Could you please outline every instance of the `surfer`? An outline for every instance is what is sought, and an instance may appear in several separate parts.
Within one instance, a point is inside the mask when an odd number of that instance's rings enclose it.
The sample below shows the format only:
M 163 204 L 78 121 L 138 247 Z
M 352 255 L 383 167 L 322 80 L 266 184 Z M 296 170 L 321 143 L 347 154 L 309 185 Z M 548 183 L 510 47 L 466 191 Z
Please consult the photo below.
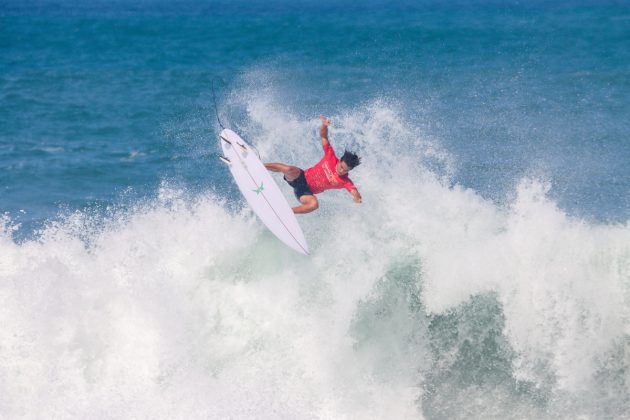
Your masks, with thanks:
M 282 163 L 266 163 L 265 167 L 270 171 L 283 173 L 285 181 L 294 189 L 294 193 L 301 205 L 292 208 L 294 213 L 298 214 L 309 213 L 317 209 L 319 205 L 315 195 L 329 189 L 338 189 L 345 188 L 352 196 L 355 203 L 362 203 L 362 197 L 348 176 L 348 172 L 360 164 L 360 158 L 355 154 L 346 150 L 339 160 L 328 140 L 328 126 L 332 123 L 323 115 L 319 117 L 321 121 L 320 134 L 324 156 L 317 164 L 306 170 Z

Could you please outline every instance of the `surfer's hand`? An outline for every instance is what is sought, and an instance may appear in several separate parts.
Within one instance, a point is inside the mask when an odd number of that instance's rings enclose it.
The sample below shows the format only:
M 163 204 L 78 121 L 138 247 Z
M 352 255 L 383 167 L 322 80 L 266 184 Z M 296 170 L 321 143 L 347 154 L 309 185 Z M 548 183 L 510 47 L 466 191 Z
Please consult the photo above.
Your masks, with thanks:
M 320 119 L 322 124 L 322 126 L 326 126 L 327 127 L 332 124 L 330 120 L 327 119 L 324 115 L 320 115 Z
M 351 195 L 352 193 L 353 201 L 356 203 L 362 203 L 362 198 L 359 192 L 355 189 L 356 190 L 352 190 Z

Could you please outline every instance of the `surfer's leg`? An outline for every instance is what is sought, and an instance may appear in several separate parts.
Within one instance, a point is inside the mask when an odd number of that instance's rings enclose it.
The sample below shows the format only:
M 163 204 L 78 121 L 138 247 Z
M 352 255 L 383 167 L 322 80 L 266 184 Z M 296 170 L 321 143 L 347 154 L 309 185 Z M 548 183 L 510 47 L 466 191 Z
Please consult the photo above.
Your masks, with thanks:
M 318 209 L 318 200 L 315 195 L 303 195 L 298 199 L 302 204 L 299 206 L 293 208 L 293 212 L 297 214 L 302 214 L 309 213 Z
M 282 172 L 286 180 L 290 182 L 296 179 L 300 175 L 301 169 L 295 166 L 287 165 L 283 163 L 265 163 L 264 166 L 269 170 L 275 172 Z

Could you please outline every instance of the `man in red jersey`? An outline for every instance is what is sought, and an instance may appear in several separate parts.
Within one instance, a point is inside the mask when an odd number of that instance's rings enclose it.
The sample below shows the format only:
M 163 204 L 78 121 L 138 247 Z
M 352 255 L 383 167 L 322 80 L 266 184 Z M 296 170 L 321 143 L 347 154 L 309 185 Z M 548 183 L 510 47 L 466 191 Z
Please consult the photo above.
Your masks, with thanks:
M 315 195 L 329 189 L 339 189 L 344 188 L 349 191 L 356 203 L 362 203 L 362 197 L 348 176 L 348 172 L 360 164 L 360 159 L 356 154 L 346 151 L 339 160 L 328 140 L 328 127 L 331 123 L 326 117 L 320 116 L 321 121 L 320 134 L 324 156 L 317 164 L 305 171 L 295 166 L 287 165 L 283 163 L 266 163 L 265 167 L 269 170 L 275 172 L 282 172 L 287 183 L 293 187 L 296 198 L 300 201 L 301 205 L 293 208 L 294 213 L 308 213 L 318 209 L 318 201 Z

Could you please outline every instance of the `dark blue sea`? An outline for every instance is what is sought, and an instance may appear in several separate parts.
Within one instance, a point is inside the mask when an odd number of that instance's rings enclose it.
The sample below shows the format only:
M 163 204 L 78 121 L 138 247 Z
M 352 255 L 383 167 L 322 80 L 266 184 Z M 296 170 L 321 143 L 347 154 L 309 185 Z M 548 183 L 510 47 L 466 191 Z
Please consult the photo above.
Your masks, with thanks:
M 630 4 L 626 1 L 472 1 L 151 0 L 0 0 L 0 418 L 13 419 L 622 419 L 630 417 Z M 346 148 L 360 154 L 363 163 L 350 173 L 364 200 L 356 205 L 344 190 L 321 193 L 319 211 L 298 217 L 312 254 L 304 258 L 279 242 L 247 207 L 219 155 L 219 120 L 257 148 L 262 159 L 308 167 L 322 158 L 318 126 L 321 113 L 331 118 L 330 141 L 339 154 Z M 276 178 L 290 203 L 298 203 L 280 175 Z

